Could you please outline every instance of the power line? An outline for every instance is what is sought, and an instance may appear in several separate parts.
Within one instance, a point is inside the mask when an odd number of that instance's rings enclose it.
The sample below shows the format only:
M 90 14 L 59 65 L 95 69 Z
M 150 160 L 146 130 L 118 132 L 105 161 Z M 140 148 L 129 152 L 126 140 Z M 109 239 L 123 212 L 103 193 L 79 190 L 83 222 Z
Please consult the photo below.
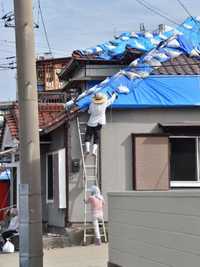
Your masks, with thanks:
M 153 68 L 155 69 L 151 71 L 159 71 L 161 69 L 169 67 L 175 67 L 173 68 L 180 67 L 195 66 L 199 66 L 200 68 L 200 62 L 197 62 L 193 63 L 187 63 L 175 64 L 167 63 L 164 65 L 159 66 L 159 67 L 155 65 L 156 66 L 152 65 L 150 66 Z M 16 67 L 9 66 L 9 62 L 8 64 L 7 62 L 7 67 L 6 64 L 0 64 L 0 68 L 3 69 L 15 69 Z M 47 65 L 46 68 L 49 70 L 56 70 L 60 69 L 61 70 L 65 68 L 58 68 L 54 66 Z M 105 70 L 109 68 L 104 67 L 100 67 L 100 68 L 91 68 L 95 70 L 96 69 L 98 70 L 101 69 Z M 153 74 L 153 76 L 158 75 L 164 76 L 166 75 L 170 76 L 173 74 Z M 35 69 L 39 70 L 43 70 L 45 68 L 41 66 L 39 66 Z M 141 70 L 147 68 L 144 66 L 138 66 L 139 69 Z M 136 67 L 132 67 L 130 68 L 133 70 L 138 68 Z M 15 62 L 11 63 L 10 63 L 11 65 L 17 63 Z M 131 72 L 131 70 L 130 70 L 126 70 L 124 71 Z M 149 76 L 152 76 L 150 71 Z M 200 74 L 200 69 L 199 72 Z M 179 75 L 178 73 L 177 75 Z M 113 66 L 112 67 L 113 69 Z M 117 69 L 117 66 L 116 67 Z
M 143 1 L 145 0 L 134 0 L 137 2 L 141 5 L 147 9 L 163 18 L 164 18 L 170 22 L 174 24 L 179 26 L 179 23 L 172 19 L 166 15 L 163 14 L 159 11 L 154 8 L 153 8 L 146 2 Z
M 4 40 L 0 40 L 0 41 L 2 44 L 3 45 L 9 46 L 14 48 L 15 46 L 15 41 Z M 52 52 L 53 50 L 55 54 L 56 53 L 66 55 L 66 52 L 63 50 L 59 50 L 52 48 Z M 43 50 L 41 49 L 46 49 L 47 47 L 39 45 L 41 44 L 36 42 L 37 48 Z
M 4 57 L 0 58 L 0 60 L 7 60 L 16 58 L 16 56 L 11 56 L 9 57 Z
M 164 12 L 159 8 L 155 6 L 144 0 L 143 1 L 144 3 L 153 9 L 157 10 L 155 9 L 157 9 L 159 13 L 160 12 L 162 14 L 163 14 L 169 17 L 168 14 Z
M 42 23 L 44 30 L 45 36 L 47 43 L 50 54 L 53 54 L 51 49 L 50 42 L 49 41 L 47 32 L 45 24 L 42 10 L 40 2 L 40 0 L 38 0 L 38 7 L 40 14 Z
M 189 15 L 191 18 L 192 16 L 184 4 L 179 0 L 177 0 L 177 1 L 185 11 L 187 15 Z
M 4 11 L 5 13 L 4 9 L 4 5 L 3 0 L 1 0 L 1 12 L 3 17 Z
M 185 11 L 188 16 L 189 14 L 189 17 L 191 17 L 195 23 L 196 24 L 199 26 L 197 22 L 194 18 L 186 7 L 182 2 L 181 0 L 177 0 L 177 1 L 180 5 Z

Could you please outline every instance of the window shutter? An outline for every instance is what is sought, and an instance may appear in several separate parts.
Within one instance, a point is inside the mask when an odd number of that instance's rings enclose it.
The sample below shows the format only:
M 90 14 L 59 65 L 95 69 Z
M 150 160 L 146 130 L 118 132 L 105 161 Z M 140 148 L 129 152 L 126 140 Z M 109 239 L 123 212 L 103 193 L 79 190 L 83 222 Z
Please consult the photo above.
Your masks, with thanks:
M 135 190 L 169 190 L 169 141 L 168 137 L 164 136 L 154 135 L 146 135 L 133 135 L 133 186 Z

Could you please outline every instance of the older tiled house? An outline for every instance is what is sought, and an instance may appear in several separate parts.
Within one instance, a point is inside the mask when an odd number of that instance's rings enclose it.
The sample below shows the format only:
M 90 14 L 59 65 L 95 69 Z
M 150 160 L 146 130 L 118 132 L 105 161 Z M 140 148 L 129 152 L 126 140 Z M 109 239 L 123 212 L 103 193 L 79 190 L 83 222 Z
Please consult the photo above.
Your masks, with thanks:
M 61 218 L 59 221 L 59 214 L 55 216 L 56 211 L 59 210 L 63 213 L 65 219 L 65 210 L 67 207 L 66 198 L 66 170 L 67 166 L 66 159 L 66 116 L 63 104 L 55 103 L 39 103 L 39 123 L 40 141 L 41 163 L 42 190 L 43 210 L 43 221 L 47 222 L 51 225 L 65 226 L 65 222 Z M 13 152 L 11 152 L 11 162 L 6 164 L 6 166 L 16 170 L 17 175 L 13 176 L 11 180 L 11 187 L 15 192 L 14 196 L 15 200 L 11 199 L 11 202 L 16 200 L 18 195 L 16 191 L 17 186 L 16 185 L 20 181 L 19 158 L 19 146 L 18 148 L 19 140 L 19 111 L 18 104 L 13 104 L 5 116 L 4 130 L 3 135 L 2 146 L 5 151 L 13 147 Z

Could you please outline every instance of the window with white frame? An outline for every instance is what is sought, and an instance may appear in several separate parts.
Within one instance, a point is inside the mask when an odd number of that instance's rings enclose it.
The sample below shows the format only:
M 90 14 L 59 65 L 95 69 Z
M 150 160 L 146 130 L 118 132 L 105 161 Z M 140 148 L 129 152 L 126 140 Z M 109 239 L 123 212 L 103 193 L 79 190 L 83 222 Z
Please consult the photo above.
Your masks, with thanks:
M 174 137 L 170 137 L 170 169 L 171 185 L 174 186 L 184 186 L 182 187 L 189 186 L 187 187 L 194 186 L 199 186 L 200 182 L 200 170 L 199 153 L 200 137 L 192 136 L 187 136 L 189 137 L 183 136 L 176 136 Z
M 48 154 L 47 157 L 47 201 L 53 201 L 53 194 L 54 190 L 53 185 L 54 185 L 53 180 L 53 154 Z

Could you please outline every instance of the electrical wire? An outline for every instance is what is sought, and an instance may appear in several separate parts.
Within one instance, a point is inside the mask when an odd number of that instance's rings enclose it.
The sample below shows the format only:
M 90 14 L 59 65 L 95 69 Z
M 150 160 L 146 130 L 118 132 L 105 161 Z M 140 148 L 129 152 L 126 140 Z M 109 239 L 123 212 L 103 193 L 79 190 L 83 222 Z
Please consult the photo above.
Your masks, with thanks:
M 53 54 L 51 48 L 50 43 L 48 37 L 47 30 L 45 24 L 42 10 L 40 2 L 40 0 L 38 0 L 38 7 L 40 14 L 41 19 L 44 30 L 46 40 L 49 51 L 51 55 Z
M 1 45 L 6 45 L 6 48 L 9 44 L 9 46 L 15 48 L 15 41 L 3 40 L 4 39 L 0 40 L 0 42 L 3 44 Z M 65 55 L 66 57 L 66 52 L 63 50 L 62 50 L 51 48 L 51 50 L 58 54 Z M 41 43 L 36 42 L 36 46 L 37 48 L 43 50 L 41 49 L 46 49 L 46 47 L 41 45 Z M 39 52 L 38 53 L 39 55 Z
M 189 14 L 189 18 L 190 17 L 196 22 L 191 14 L 184 4 L 180 1 L 182 0 L 177 0 L 177 1 L 180 5 L 185 11 L 188 16 Z
M 143 0 L 144 4 L 145 2 L 146 4 L 147 5 L 153 9 L 157 9 L 159 13 L 160 12 L 162 14 L 163 14 L 169 17 L 167 13 L 163 12 L 164 11 L 159 8 L 155 6 L 144 0 Z
M 4 8 L 4 4 L 3 0 L 1 0 L 1 9 L 2 17 L 5 12 Z
M 144 7 L 150 11 L 158 15 L 163 18 L 164 18 L 170 22 L 174 24 L 179 26 L 180 24 L 181 23 L 177 22 L 166 15 L 163 14 L 159 11 L 154 8 L 153 8 L 147 4 L 148 3 L 143 1 L 145 0 L 134 0 Z
M 160 68 L 175 67 L 175 68 L 178 67 L 196 66 L 200 66 L 200 62 L 196 62 L 194 63 L 176 64 L 169 64 L 158 66 L 160 67 L 151 65 L 152 68 L 156 68 L 154 70 L 156 71 L 160 69 Z M 47 66 L 49 65 L 45 66 L 49 71 L 56 70 L 62 70 L 65 68 L 60 68 L 53 66 Z M 14 69 L 17 67 L 9 67 L 11 66 L 7 64 L 0 64 L 0 68 L 3 69 Z M 99 68 L 91 68 L 94 69 L 99 70 L 99 69 L 103 70 L 107 70 L 109 68 L 105 67 L 101 67 Z M 37 66 L 36 70 L 44 70 L 44 67 L 40 66 Z M 132 71 L 138 67 L 131 67 L 131 70 L 129 71 Z M 144 65 L 143 67 L 139 67 L 141 70 L 146 68 Z M 11 62 L 10 65 L 15 64 L 15 62 Z M 112 70 L 115 67 L 115 66 L 112 66 Z M 155 74 L 158 75 L 163 75 L 161 74 Z M 118 67 L 116 65 L 116 68 L 120 68 Z M 155 75 L 154 73 L 153 77 Z M 169 76 L 171 76 L 170 73 Z M 195 73 L 194 75 L 196 75 Z M 200 74 L 200 71 L 199 72 Z M 150 74 L 151 76 L 151 73 Z

